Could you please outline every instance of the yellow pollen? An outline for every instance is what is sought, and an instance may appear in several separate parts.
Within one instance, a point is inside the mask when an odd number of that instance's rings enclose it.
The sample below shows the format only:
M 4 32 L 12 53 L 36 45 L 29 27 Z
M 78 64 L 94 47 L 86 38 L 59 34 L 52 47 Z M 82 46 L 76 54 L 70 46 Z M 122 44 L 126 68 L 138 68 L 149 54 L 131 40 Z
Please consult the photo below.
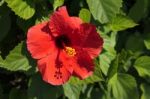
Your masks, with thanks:
M 76 52 L 74 48 L 70 47 L 65 47 L 65 52 L 70 56 L 75 56 L 76 54 Z

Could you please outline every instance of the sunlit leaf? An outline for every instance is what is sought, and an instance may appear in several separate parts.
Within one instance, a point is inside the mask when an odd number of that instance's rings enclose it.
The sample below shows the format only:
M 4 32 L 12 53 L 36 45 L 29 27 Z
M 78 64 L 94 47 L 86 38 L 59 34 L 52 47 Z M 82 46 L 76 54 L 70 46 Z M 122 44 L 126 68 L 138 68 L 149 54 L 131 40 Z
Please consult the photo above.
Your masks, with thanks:
M 31 0 L 5 0 L 10 8 L 15 12 L 15 14 L 19 16 L 24 19 L 28 19 L 32 17 L 33 16 L 35 12 L 35 7 L 34 9 L 35 6 L 33 1 Z
M 54 10 L 58 9 L 56 8 L 63 5 L 64 4 L 64 0 L 54 0 L 53 6 Z
M 114 48 L 116 43 L 116 32 L 112 32 L 110 36 L 111 37 L 104 35 L 106 36 L 102 36 L 104 40 L 104 43 L 103 48 L 104 52 L 100 54 L 99 59 L 100 59 L 99 64 L 100 62 L 100 67 L 102 71 L 106 76 L 108 71 L 108 70 L 112 61 L 115 57 L 116 56 L 116 52 Z
M 140 57 L 135 61 L 134 66 L 138 72 L 140 76 L 144 77 L 145 78 L 149 77 L 150 79 L 150 57 L 148 56 L 142 56 Z
M 113 18 L 111 22 L 110 21 L 109 25 L 112 31 L 121 31 L 126 29 L 135 27 L 137 24 L 131 19 L 125 16 L 121 15 L 117 15 L 117 16 Z
M 79 84 L 74 85 L 67 83 L 63 85 L 65 95 L 70 99 L 79 99 L 80 94 L 82 87 L 82 85 L 77 85 Z
M 87 0 L 88 5 L 91 12 L 95 19 L 102 23 L 106 23 L 110 21 L 116 14 L 117 12 L 118 14 L 121 6 L 122 8 L 122 0 Z
M 115 99 L 130 99 L 132 95 L 132 99 L 139 99 L 138 97 L 138 93 L 136 81 L 131 75 L 121 73 L 117 73 L 109 80 L 108 84 L 109 88 L 111 88 L 113 96 Z
M 85 22 L 89 23 L 91 18 L 91 15 L 89 10 L 84 8 L 82 8 L 79 13 L 79 17 Z
M 23 55 L 22 52 L 24 49 L 22 49 L 22 43 L 18 44 L 11 52 L 10 50 L 10 53 L 4 60 L 1 56 L 0 59 L 0 67 L 3 68 L 4 68 L 11 71 L 26 71 L 30 69 L 31 67 L 29 64 L 29 62 L 26 56 Z

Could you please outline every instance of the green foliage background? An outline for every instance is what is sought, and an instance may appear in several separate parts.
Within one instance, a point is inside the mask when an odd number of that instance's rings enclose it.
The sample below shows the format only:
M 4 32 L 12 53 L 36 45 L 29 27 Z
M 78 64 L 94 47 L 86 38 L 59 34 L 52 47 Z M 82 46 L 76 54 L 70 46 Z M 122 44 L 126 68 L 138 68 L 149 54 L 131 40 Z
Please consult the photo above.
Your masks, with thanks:
M 150 99 L 150 0 L 0 0 L 0 99 Z M 26 48 L 26 35 L 27 31 L 30 27 L 43 21 L 48 20 L 50 16 L 58 7 L 63 5 L 67 6 L 68 11 L 71 16 L 79 16 L 84 22 L 91 23 L 97 26 L 97 30 L 104 39 L 104 47 L 102 53 L 95 59 L 95 63 L 96 67 L 93 75 L 86 79 L 81 81 L 77 78 L 73 77 L 69 80 L 69 82 L 61 86 L 53 86 L 42 81 L 41 75 L 38 72 L 36 65 L 36 61 L 32 59 L 29 53 Z

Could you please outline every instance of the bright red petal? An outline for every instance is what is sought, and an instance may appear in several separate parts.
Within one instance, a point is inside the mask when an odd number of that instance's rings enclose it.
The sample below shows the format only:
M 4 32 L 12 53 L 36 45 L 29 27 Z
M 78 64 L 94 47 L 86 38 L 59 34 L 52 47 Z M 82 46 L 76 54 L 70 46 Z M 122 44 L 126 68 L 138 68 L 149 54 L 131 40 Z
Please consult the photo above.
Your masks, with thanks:
M 47 22 L 43 23 L 42 23 L 34 26 L 29 29 L 27 35 L 27 47 L 33 58 L 38 59 L 39 59 L 46 56 L 51 53 L 56 49 L 55 46 L 55 44 L 51 36 L 50 37 L 50 33 L 49 28 L 47 24 L 49 23 Z
M 50 24 L 49 26 L 54 36 L 57 36 L 63 34 L 69 34 L 73 32 L 73 30 L 76 30 L 74 29 L 79 28 L 80 23 L 82 23 L 82 20 L 78 19 L 80 18 L 74 17 L 70 17 L 68 14 L 67 10 L 65 6 L 62 7 L 57 10 L 59 11 L 55 11 L 50 18 Z
M 94 70 L 94 66 L 93 62 L 91 58 L 86 51 L 82 50 L 83 49 L 79 49 L 77 50 L 76 63 L 79 65 L 74 65 L 73 68 L 73 72 L 74 70 L 73 74 L 81 79 L 85 79 L 86 78 L 92 74 Z
M 46 57 L 39 60 L 38 62 L 38 66 L 39 70 L 42 74 L 43 78 L 43 80 L 53 85 L 61 85 L 65 83 L 67 81 L 68 81 L 73 71 L 71 64 L 71 62 L 66 56 L 63 52 L 63 51 L 58 52 L 57 50 L 56 52 Z
M 84 50 L 86 50 L 91 57 L 92 59 L 98 56 L 102 50 L 103 44 L 103 40 L 98 33 L 97 34 L 96 27 L 95 26 L 87 23 L 83 24 L 82 23 L 80 30 L 81 35 L 80 36 L 82 37 L 81 46 Z

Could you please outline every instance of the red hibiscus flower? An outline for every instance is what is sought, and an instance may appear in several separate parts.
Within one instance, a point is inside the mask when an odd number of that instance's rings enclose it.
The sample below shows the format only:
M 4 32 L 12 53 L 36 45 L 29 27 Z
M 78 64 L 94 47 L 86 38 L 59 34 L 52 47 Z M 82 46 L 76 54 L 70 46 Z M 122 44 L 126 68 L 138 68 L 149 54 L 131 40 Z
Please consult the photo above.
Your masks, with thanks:
M 103 41 L 103 40 L 96 31 L 96 27 L 93 25 L 87 23 L 83 23 L 81 19 L 77 17 L 70 17 L 67 12 L 66 7 L 61 7 L 51 15 L 50 20 L 50 21 L 42 23 L 39 24 L 32 27 L 28 30 L 27 39 L 27 47 L 33 58 L 37 59 L 38 61 L 38 68 L 41 73 L 43 77 L 43 80 L 51 84 L 55 85 L 59 85 L 63 84 L 67 81 L 68 81 L 71 75 L 78 77 L 81 79 L 83 79 L 87 77 L 93 73 L 94 67 L 93 59 L 99 55 L 102 49 Z

